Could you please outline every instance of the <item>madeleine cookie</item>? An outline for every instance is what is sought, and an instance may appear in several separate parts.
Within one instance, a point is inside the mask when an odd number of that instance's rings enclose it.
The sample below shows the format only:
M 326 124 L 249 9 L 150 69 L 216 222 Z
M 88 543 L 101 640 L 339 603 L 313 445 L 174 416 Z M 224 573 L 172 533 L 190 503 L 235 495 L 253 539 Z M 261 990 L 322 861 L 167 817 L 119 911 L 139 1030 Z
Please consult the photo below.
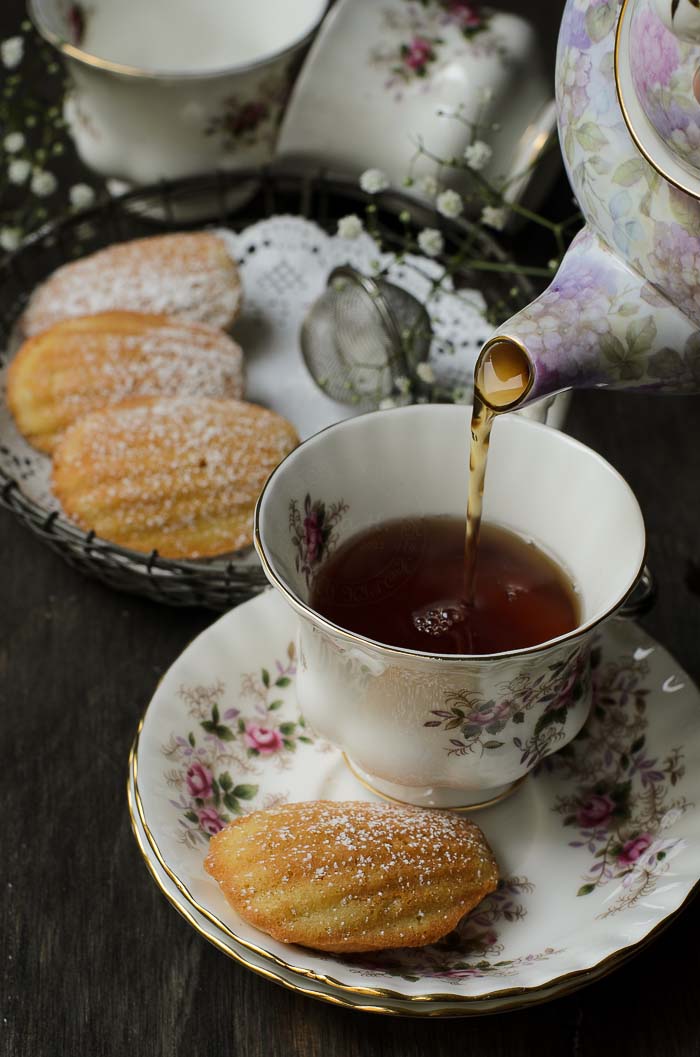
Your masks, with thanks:
M 252 813 L 234 821 L 211 839 L 204 868 L 218 881 L 228 902 L 245 920 L 280 941 L 338 953 L 370 951 L 393 947 L 413 947 L 431 944 L 451 931 L 462 917 L 498 886 L 496 862 L 479 828 L 470 821 L 448 813 L 379 803 L 313 801 L 283 805 Z
M 52 452 L 65 429 L 80 417 L 92 411 L 138 396 L 204 396 L 239 399 L 243 396 L 243 358 L 241 348 L 221 330 L 202 324 L 194 324 L 171 317 L 128 312 L 111 312 L 61 321 L 25 342 L 13 360 L 8 371 L 7 401 L 20 431 L 39 451 Z
M 253 510 L 260 491 L 275 465 L 299 443 L 294 428 L 277 414 L 246 402 L 193 397 L 134 400 L 89 414 L 68 428 L 54 454 L 52 486 L 67 515 L 85 529 L 104 539 L 144 553 L 155 549 L 164 557 L 178 558 L 213 556 L 245 547 L 253 541 Z
M 32 336 L 64 319 L 106 311 L 121 310 L 170 315 L 223 328 L 230 326 L 238 314 L 241 297 L 241 285 L 237 265 L 231 258 L 222 239 L 211 232 L 160 235 L 112 245 L 91 255 L 60 267 L 34 292 L 21 319 L 23 335 Z

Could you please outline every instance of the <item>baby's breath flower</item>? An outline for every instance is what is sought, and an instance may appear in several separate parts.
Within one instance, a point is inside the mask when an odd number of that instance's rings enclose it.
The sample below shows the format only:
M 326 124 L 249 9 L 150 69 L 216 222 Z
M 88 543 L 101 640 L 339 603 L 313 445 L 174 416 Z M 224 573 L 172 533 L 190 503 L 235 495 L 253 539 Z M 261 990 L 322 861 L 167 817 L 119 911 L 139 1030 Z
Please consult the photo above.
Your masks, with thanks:
M 419 187 L 421 191 L 426 197 L 433 198 L 437 195 L 438 189 L 438 183 L 436 178 L 432 174 L 424 175 L 419 182 Z
M 553 270 L 557 269 L 559 265 L 559 259 L 555 258 L 551 258 L 548 262 L 548 267 Z
M 355 214 L 350 214 L 343 217 L 338 220 L 337 233 L 341 238 L 346 238 L 353 239 L 359 237 L 363 230 L 363 225 L 361 219 Z
M 436 205 L 438 212 L 448 218 L 453 219 L 459 216 L 463 210 L 463 205 L 461 197 L 453 190 L 449 189 L 440 193 L 436 200 Z
M 9 181 L 14 184 L 23 184 L 27 179 L 31 171 L 31 165 L 29 161 L 24 159 L 13 159 L 9 164 L 7 169 Z
M 389 187 L 389 181 L 385 173 L 379 169 L 375 168 L 370 168 L 363 172 L 360 177 L 360 187 L 365 193 L 374 194 L 381 192 Z
M 411 388 L 411 383 L 409 378 L 405 376 L 398 376 L 395 380 L 395 388 L 400 394 L 405 395 L 409 393 Z
M 25 142 L 25 138 L 23 134 L 17 131 L 6 135 L 3 142 L 4 150 L 8 153 L 15 153 L 21 150 Z
M 24 51 L 24 39 L 20 36 L 14 36 L 4 40 L 0 45 L 0 57 L 6 68 L 12 69 L 19 65 L 23 57 Z
M 433 384 L 435 381 L 435 376 L 434 371 L 430 364 L 426 362 L 420 362 L 416 368 L 416 373 L 419 379 L 427 384 Z
M 442 235 L 439 230 L 432 228 L 427 228 L 418 233 L 417 239 L 420 250 L 427 256 L 432 257 L 438 256 L 443 251 L 444 245 L 444 240 Z
M 92 187 L 84 183 L 77 183 L 70 188 L 69 195 L 71 205 L 77 209 L 84 208 L 92 204 L 95 198 L 95 193 Z
M 491 147 L 483 141 L 476 140 L 467 146 L 464 152 L 464 157 L 468 167 L 475 171 L 480 171 L 488 164 L 491 159 L 493 151 Z
M 0 228 L 0 247 L 5 251 L 10 252 L 17 248 L 20 242 L 21 236 L 21 230 L 16 227 L 6 227 Z
M 379 410 L 386 410 L 391 409 L 397 406 L 395 399 L 390 397 L 386 397 L 381 400 L 379 404 Z
M 483 223 L 497 230 L 502 230 L 505 225 L 507 217 L 507 213 L 505 209 L 501 207 L 495 207 L 488 205 L 482 209 L 481 218 Z
M 57 189 L 57 181 L 55 176 L 49 171 L 40 169 L 35 169 L 33 173 L 30 187 L 32 192 L 40 197 L 45 197 L 52 194 Z
M 453 388 L 452 393 L 452 399 L 455 404 L 467 404 L 472 402 L 472 393 L 470 389 L 466 387 L 462 387 L 458 386 Z

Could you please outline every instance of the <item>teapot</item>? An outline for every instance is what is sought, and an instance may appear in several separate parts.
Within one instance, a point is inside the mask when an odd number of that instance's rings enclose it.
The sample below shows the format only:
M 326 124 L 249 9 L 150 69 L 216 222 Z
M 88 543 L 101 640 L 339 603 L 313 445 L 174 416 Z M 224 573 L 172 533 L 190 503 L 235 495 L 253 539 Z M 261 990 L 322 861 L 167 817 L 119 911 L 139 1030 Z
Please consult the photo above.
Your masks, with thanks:
M 557 49 L 556 84 L 559 136 L 566 169 L 586 223 L 572 243 L 548 289 L 509 320 L 485 343 L 476 366 L 477 386 L 485 368 L 502 355 L 512 361 L 514 351 L 527 359 L 530 377 L 510 406 L 522 406 L 546 395 L 575 387 L 639 388 L 671 392 L 700 392 L 700 8 L 697 0 L 567 0 Z

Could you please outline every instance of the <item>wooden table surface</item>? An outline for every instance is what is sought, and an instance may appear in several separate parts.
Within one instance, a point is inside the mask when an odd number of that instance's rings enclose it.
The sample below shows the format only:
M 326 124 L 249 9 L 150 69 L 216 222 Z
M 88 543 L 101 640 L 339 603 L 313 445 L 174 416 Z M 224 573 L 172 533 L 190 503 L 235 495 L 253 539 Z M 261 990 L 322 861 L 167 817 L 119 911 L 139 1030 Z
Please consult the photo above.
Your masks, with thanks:
M 131 833 L 125 795 L 127 755 L 138 722 L 160 676 L 194 636 L 216 618 L 210 612 L 171 609 L 107 589 L 73 571 L 6 513 L 0 510 L 0 1053 L 3 1057 L 221 1055 L 240 1057 L 352 1057 L 457 1057 L 528 1057 L 543 1050 L 548 1057 L 659 1057 L 689 1057 L 700 1053 L 700 1020 L 697 990 L 700 902 L 696 901 L 648 948 L 612 975 L 566 998 L 521 1012 L 442 1022 L 387 1018 L 338 1009 L 284 990 L 234 963 L 198 936 L 164 899 L 149 877 Z M 700 398 L 658 398 L 597 392 L 576 395 L 568 423 L 569 431 L 604 454 L 630 482 L 643 506 L 650 542 L 650 561 L 661 585 L 658 603 L 644 623 L 697 682 L 700 677 Z M 0 16 L 2 36 L 10 33 L 15 1 Z

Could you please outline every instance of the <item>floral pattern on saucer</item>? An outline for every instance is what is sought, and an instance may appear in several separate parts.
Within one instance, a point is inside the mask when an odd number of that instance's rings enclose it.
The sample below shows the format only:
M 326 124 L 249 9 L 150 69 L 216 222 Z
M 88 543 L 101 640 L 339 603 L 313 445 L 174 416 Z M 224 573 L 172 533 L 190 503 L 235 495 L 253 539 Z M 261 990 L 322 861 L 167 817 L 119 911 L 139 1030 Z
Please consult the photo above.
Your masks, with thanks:
M 336 750 L 301 725 L 294 698 L 295 654 L 290 645 L 296 618 L 280 597 L 270 591 L 231 611 L 203 633 L 165 675 L 146 714 L 133 768 L 138 810 L 153 854 L 178 888 L 179 897 L 210 922 L 223 946 L 261 958 L 270 974 L 318 982 L 340 996 L 369 994 L 373 1005 L 392 1003 L 441 1000 L 457 1012 L 474 1012 L 473 1000 L 498 1000 L 500 994 L 547 995 L 565 978 L 568 988 L 590 980 L 627 956 L 680 909 L 700 879 L 700 694 L 667 653 L 636 626 L 621 620 L 610 621 L 600 634 L 593 676 L 594 711 L 574 747 L 547 758 L 516 795 L 479 814 L 478 819 L 505 875 L 500 887 L 449 935 L 429 948 L 340 957 L 277 943 L 238 917 L 203 868 L 211 822 L 242 813 L 287 800 L 367 798 Z
M 431 711 L 434 718 L 423 723 L 425 727 L 439 728 L 451 734 L 444 749 L 448 755 L 464 756 L 470 753 L 498 750 L 510 736 L 522 753 L 521 763 L 531 767 L 553 751 L 558 740 L 562 738 L 570 704 L 578 701 L 587 693 L 590 675 L 588 646 L 577 646 L 564 658 L 549 665 L 549 676 L 542 674 L 534 676 L 526 671 L 499 687 L 502 694 L 501 698 L 484 700 L 485 695 L 478 690 L 466 689 L 450 693 L 445 700 L 445 708 Z M 524 741 L 507 727 L 524 723 L 526 714 L 535 707 L 545 705 L 544 710 L 535 725 L 532 735 Z
M 562 951 L 551 947 L 516 958 L 498 958 L 505 946 L 499 940 L 498 925 L 505 922 L 512 923 L 523 919 L 528 911 L 519 898 L 533 892 L 535 886 L 525 878 L 513 877 L 501 881 L 497 890 L 489 896 L 449 934 L 437 943 L 424 948 L 411 948 L 345 957 L 345 962 L 358 965 L 364 976 L 380 975 L 389 971 L 408 981 L 430 978 L 435 980 L 454 981 L 467 978 L 502 977 L 514 975 L 522 964 L 543 961 Z
M 596 677 L 595 703 L 591 718 L 577 739 L 546 763 L 571 783 L 571 790 L 558 798 L 555 810 L 562 816 L 564 826 L 577 828 L 577 838 L 568 842 L 572 848 L 586 848 L 593 857 L 577 896 L 585 896 L 614 881 L 619 882 L 615 899 L 597 917 L 604 917 L 618 913 L 654 891 L 661 876 L 667 871 L 671 860 L 687 846 L 686 840 L 669 838 L 667 831 L 691 805 L 684 796 L 675 794 L 685 774 L 684 756 L 680 747 L 672 747 L 661 760 L 647 748 L 647 701 L 650 689 L 644 684 L 650 668 L 646 662 L 626 658 L 606 664 Z M 592 659 L 595 667 L 601 658 L 598 650 Z
M 165 757 L 175 765 L 165 773 L 166 784 L 180 795 L 170 803 L 178 812 L 183 842 L 189 846 L 204 844 L 236 816 L 254 808 L 268 807 L 287 798 L 279 796 L 258 803 L 259 785 L 249 781 L 267 761 L 274 759 L 279 766 L 284 766 L 289 753 L 294 752 L 300 743 L 310 745 L 316 740 L 307 730 L 303 717 L 296 715 L 294 719 L 281 718 L 285 702 L 281 694 L 291 684 L 296 671 L 294 643 L 289 642 L 285 661 L 275 660 L 271 671 L 267 668 L 243 675 L 240 690 L 240 707 L 228 707 L 222 713 L 219 703 L 224 693 L 224 684 L 220 681 L 213 684 L 181 687 L 179 694 L 196 726 L 180 734 L 173 734 L 162 750 Z

